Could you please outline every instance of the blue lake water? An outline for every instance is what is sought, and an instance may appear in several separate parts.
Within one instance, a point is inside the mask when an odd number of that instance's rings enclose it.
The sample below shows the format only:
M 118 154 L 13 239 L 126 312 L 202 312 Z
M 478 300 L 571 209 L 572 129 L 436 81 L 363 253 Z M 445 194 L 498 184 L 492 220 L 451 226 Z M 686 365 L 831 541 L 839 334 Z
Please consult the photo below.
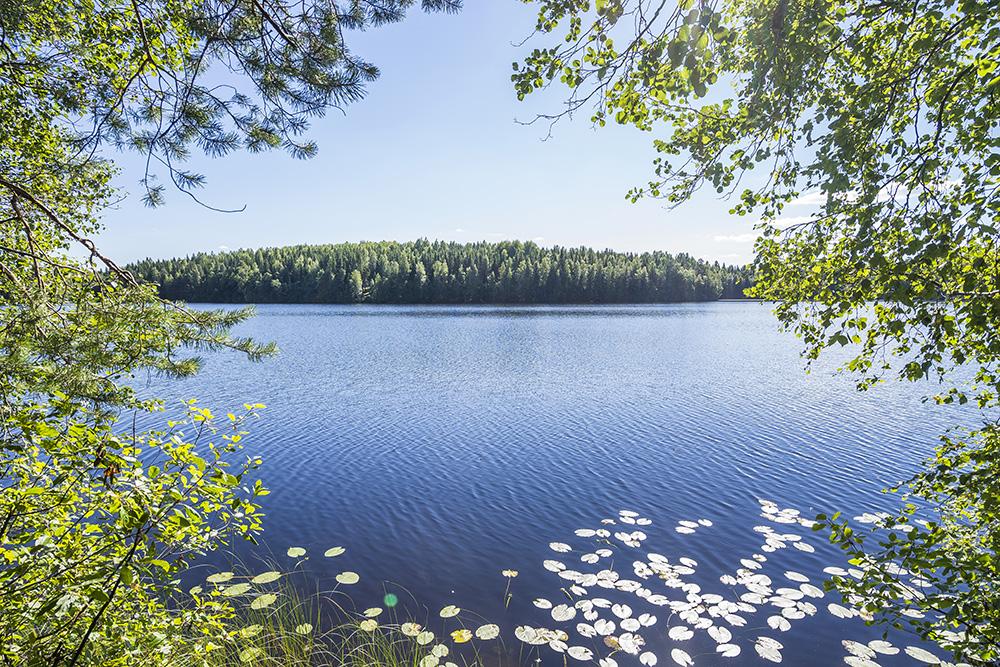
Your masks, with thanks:
M 767 306 L 754 302 L 652 306 L 517 307 L 264 306 L 238 333 L 278 342 L 282 354 L 257 365 L 225 352 L 208 356 L 203 374 L 185 381 L 151 380 L 148 391 L 174 399 L 196 397 L 219 413 L 256 400 L 268 404 L 247 441 L 248 449 L 265 457 L 262 476 L 273 492 L 266 500 L 265 545 L 286 563 L 285 548 L 300 545 L 313 554 L 306 566 L 328 587 L 340 570 L 355 570 L 363 579 L 351 592 L 361 609 L 380 601 L 385 588 L 410 594 L 431 612 L 451 602 L 502 625 L 510 650 L 521 649 L 510 633 L 520 623 L 573 628 L 581 617 L 561 626 L 530 602 L 537 596 L 561 603 L 569 582 L 542 568 L 543 559 L 557 559 L 582 572 L 608 566 L 582 565 L 580 555 L 596 547 L 573 533 L 628 509 L 652 520 L 641 550 L 615 545 L 615 567 L 632 578 L 632 561 L 649 551 L 697 560 L 696 574 L 686 577 L 707 592 L 728 593 L 718 575 L 733 572 L 762 545 L 759 498 L 809 514 L 833 508 L 855 514 L 894 506 L 879 490 L 910 475 L 958 414 L 920 401 L 929 387 L 889 384 L 861 394 L 826 361 L 806 375 L 795 338 L 780 332 Z M 633 596 L 635 610 L 656 612 L 661 622 L 642 633 L 663 666 L 672 648 L 681 647 L 699 664 L 762 664 L 752 647 L 755 636 L 771 636 L 782 642 L 785 665 L 842 665 L 842 639 L 869 640 L 881 635 L 856 620 L 837 619 L 825 610 L 833 595 L 811 600 L 820 610 L 779 633 L 766 626 L 766 617 L 781 610 L 749 615 L 747 626 L 730 628 L 743 653 L 733 660 L 715 656 L 715 642 L 702 631 L 683 643 L 667 638 L 667 627 L 683 623 L 666 608 L 648 609 Z M 763 571 L 782 587 L 784 570 L 800 571 L 818 583 L 823 566 L 844 564 L 838 551 L 802 527 L 771 524 L 779 532 L 798 533 L 816 548 L 811 554 L 790 547 L 768 554 Z M 675 531 L 678 520 L 711 519 L 713 525 L 686 535 Z M 508 608 L 503 604 L 506 568 L 518 570 Z M 322 558 L 322 551 L 338 544 L 349 549 L 337 559 Z M 914 664 L 903 656 L 879 657 L 880 664 Z M 549 543 L 566 542 L 575 551 L 558 555 Z M 545 661 L 560 665 L 563 656 L 544 649 Z M 600 589 L 606 597 L 629 595 Z

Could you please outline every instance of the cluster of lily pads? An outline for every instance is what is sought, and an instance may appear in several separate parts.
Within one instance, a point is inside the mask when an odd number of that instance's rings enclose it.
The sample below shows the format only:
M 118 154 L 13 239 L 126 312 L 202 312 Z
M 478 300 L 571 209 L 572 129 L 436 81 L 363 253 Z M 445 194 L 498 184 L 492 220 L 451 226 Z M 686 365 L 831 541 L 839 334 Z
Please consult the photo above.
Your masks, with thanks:
M 760 658 L 775 663 L 782 663 L 784 646 L 775 636 L 737 637 L 756 615 L 764 616 L 767 628 L 776 633 L 789 632 L 796 621 L 818 614 L 825 591 L 805 574 L 789 570 L 773 577 L 763 571 L 771 553 L 790 548 L 811 554 L 816 549 L 791 527 L 811 529 L 815 523 L 792 508 L 781 508 L 772 501 L 760 500 L 761 516 L 770 523 L 753 528 L 763 538 L 758 552 L 739 559 L 734 571 L 720 575 L 718 590 L 707 590 L 690 579 L 700 567 L 694 559 L 684 556 L 673 558 L 643 548 L 649 536 L 636 526 L 650 527 L 653 521 L 630 510 L 621 510 L 616 517 L 601 520 L 599 527 L 575 530 L 575 537 L 587 540 L 585 548 L 576 548 L 565 542 L 551 542 L 548 547 L 560 557 L 544 560 L 542 566 L 565 582 L 559 588 L 566 601 L 536 598 L 533 605 L 548 612 L 552 622 L 542 627 L 519 624 L 514 633 L 518 640 L 538 650 L 545 648 L 578 661 L 596 661 L 602 667 L 618 667 L 620 659 L 634 658 L 645 667 L 654 667 L 660 658 L 647 644 L 647 638 L 664 635 L 677 646 L 670 649 L 669 657 L 677 666 L 692 667 L 695 659 L 684 646 L 700 632 L 714 641 L 716 656 L 735 659 L 751 647 Z M 877 656 L 900 654 L 900 649 L 883 639 L 864 644 L 848 640 L 843 644 L 847 653 L 843 661 L 853 667 L 878 667 Z M 837 618 L 872 618 L 862 608 L 830 602 L 825 611 Z M 919 646 L 906 646 L 903 652 L 922 664 L 949 664 Z M 674 530 L 686 536 L 713 526 L 710 519 L 680 520 Z M 863 572 L 856 569 L 826 568 L 826 575 L 863 577 Z M 625 569 L 618 566 L 623 558 L 632 562 Z
M 460 607 L 448 604 L 437 613 L 441 623 L 450 622 L 459 627 L 438 636 L 433 630 L 415 621 L 398 622 L 381 606 L 370 607 L 360 612 L 351 612 L 338 605 L 340 625 L 320 636 L 319 629 L 309 622 L 294 623 L 294 627 L 281 628 L 281 632 L 289 632 L 318 641 L 340 642 L 342 650 L 353 651 L 367 644 L 380 647 L 379 654 L 384 660 L 386 645 L 401 654 L 399 664 L 421 667 L 458 667 L 457 663 L 448 659 L 454 647 L 473 642 L 491 642 L 500 638 L 500 626 L 488 623 L 465 626 Z M 288 574 L 274 569 L 252 576 L 239 576 L 232 571 L 214 573 L 205 580 L 211 587 L 195 586 L 188 591 L 193 597 L 206 596 L 244 603 L 247 610 L 266 613 L 288 590 L 268 591 L 263 588 L 277 582 Z M 348 587 L 359 583 L 361 578 L 357 572 L 346 570 L 334 576 L 337 586 L 326 594 L 341 592 L 340 586 Z M 259 623 L 250 623 L 235 631 L 232 638 L 237 641 L 257 638 L 265 628 Z M 246 645 L 239 653 L 239 662 L 250 663 L 258 662 L 266 653 L 260 645 Z M 303 547 L 290 547 L 286 553 L 300 565 L 308 552 Z M 324 551 L 324 558 L 335 558 L 347 552 L 344 547 L 337 546 Z M 389 592 L 381 602 L 390 609 L 398 604 L 397 596 Z M 336 655 L 336 651 L 323 650 L 324 656 Z M 511 571 L 505 573 L 514 578 L 518 573 Z M 470 664 L 463 657 L 462 664 Z
M 599 667 L 619 667 L 619 660 L 634 659 L 644 667 L 654 667 L 661 660 L 646 640 L 654 637 L 678 644 L 669 650 L 669 660 L 682 667 L 692 667 L 698 655 L 691 655 L 686 645 L 701 632 L 714 643 L 717 658 L 736 658 L 752 650 L 764 661 L 782 663 L 784 646 L 776 637 L 791 630 L 795 622 L 819 614 L 826 591 L 805 574 L 791 570 L 768 575 L 769 555 L 787 548 L 813 554 L 815 548 L 795 529 L 812 529 L 815 523 L 795 510 L 762 499 L 761 516 L 769 522 L 752 528 L 762 539 L 758 551 L 736 560 L 733 571 L 721 573 L 714 591 L 691 580 L 698 572 L 699 562 L 685 555 L 672 558 L 645 548 L 652 520 L 629 510 L 621 510 L 616 517 L 603 519 L 597 527 L 576 529 L 574 539 L 585 541 L 582 548 L 563 542 L 550 542 L 549 549 L 559 556 L 542 561 L 543 568 L 560 578 L 561 601 L 535 597 L 533 606 L 546 611 L 552 622 L 541 626 L 518 624 L 512 634 L 542 661 L 540 650 L 547 649 L 577 661 L 598 663 Z M 500 626 L 490 623 L 465 625 L 459 606 L 447 605 L 438 612 L 440 623 L 458 627 L 438 633 L 413 620 L 398 622 L 381 607 L 370 607 L 361 612 L 348 612 L 348 626 L 359 636 L 402 641 L 415 667 L 458 667 L 462 645 L 471 644 L 478 662 L 476 643 L 502 641 Z M 280 571 L 269 571 L 241 580 L 231 572 L 212 574 L 206 581 L 214 587 L 207 592 L 199 585 L 190 594 L 249 600 L 250 610 L 265 610 L 275 603 L 279 595 L 262 589 L 284 576 Z M 950 665 L 920 646 L 897 647 L 883 638 L 865 643 L 845 639 L 843 662 L 853 667 L 879 667 L 879 656 L 906 655 L 925 665 Z M 838 618 L 872 620 L 862 600 L 850 599 L 825 604 L 825 612 Z M 685 536 L 714 526 L 709 519 L 679 521 L 674 531 Z M 861 579 L 866 573 L 858 568 L 826 567 L 823 575 Z M 359 583 L 361 575 L 345 570 L 334 576 L 338 587 Z M 510 569 L 500 572 L 507 581 L 505 607 L 511 598 L 511 582 L 519 573 Z M 248 646 L 239 659 L 253 663 L 262 649 Z M 303 636 L 315 632 L 311 623 L 299 623 L 293 631 Z M 286 551 L 290 558 L 303 559 L 307 550 L 295 546 Z M 332 547 L 323 554 L 332 559 L 345 553 L 344 547 Z M 240 630 L 241 636 L 250 637 L 260 628 L 252 625 Z M 395 606 L 395 595 L 386 595 L 386 606 Z M 859 521 L 878 520 L 878 515 L 861 515 Z M 926 584 L 915 578 L 910 582 L 915 590 Z M 752 628 L 765 628 L 771 633 L 757 635 Z

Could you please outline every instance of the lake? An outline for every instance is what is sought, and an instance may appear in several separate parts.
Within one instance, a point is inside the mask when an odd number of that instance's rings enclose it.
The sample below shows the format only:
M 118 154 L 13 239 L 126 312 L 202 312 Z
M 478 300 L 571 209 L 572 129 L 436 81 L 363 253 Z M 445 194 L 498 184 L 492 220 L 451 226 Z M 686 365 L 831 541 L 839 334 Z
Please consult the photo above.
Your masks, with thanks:
M 201 375 L 185 381 L 150 381 L 148 391 L 175 399 L 195 397 L 218 413 L 257 401 L 268 404 L 246 442 L 249 450 L 265 458 L 262 476 L 273 492 L 266 499 L 265 544 L 283 564 L 288 546 L 304 546 L 312 556 L 306 565 L 328 587 L 341 569 L 359 571 L 363 580 L 350 591 L 360 609 L 379 603 L 386 588 L 426 605 L 433 620 L 441 605 L 456 604 L 501 625 L 510 651 L 523 649 L 511 632 L 520 623 L 573 629 L 582 616 L 560 625 L 531 601 L 539 596 L 559 605 L 571 582 L 542 567 L 552 558 L 586 573 L 614 564 L 623 577 L 634 578 L 632 562 L 648 551 L 698 561 L 688 580 L 715 594 L 732 593 L 718 578 L 760 551 L 764 536 L 752 528 L 768 524 L 779 533 L 795 533 L 816 550 L 785 548 L 767 554 L 763 569 L 777 587 L 792 585 L 782 574 L 791 569 L 820 583 L 824 566 L 846 566 L 837 550 L 802 526 L 774 524 L 760 517 L 762 498 L 807 515 L 835 508 L 853 514 L 894 507 L 879 489 L 907 477 L 931 451 L 937 435 L 956 423 L 956 411 L 920 402 L 929 387 L 889 384 L 861 394 L 826 361 L 805 375 L 795 337 L 780 331 L 766 304 L 738 302 L 651 306 L 507 307 L 265 306 L 238 333 L 279 343 L 281 355 L 256 365 L 233 354 L 211 354 Z M 781 641 L 786 665 L 842 665 L 844 639 L 867 641 L 881 635 L 856 619 L 839 619 L 826 610 L 834 595 L 809 600 L 819 609 L 780 633 L 768 627 L 765 619 L 779 610 L 747 615 L 747 626 L 730 628 L 743 653 L 733 660 L 716 656 L 714 639 L 699 630 L 691 640 L 671 641 L 666 628 L 685 623 L 629 593 L 597 588 L 602 595 L 657 614 L 659 623 L 642 631 L 648 647 L 669 665 L 671 648 L 683 648 L 699 664 L 762 664 L 752 645 L 761 634 Z M 601 546 L 573 531 L 598 528 L 645 532 L 641 548 L 631 549 L 613 538 L 614 554 L 597 565 L 581 563 L 580 556 Z M 652 525 L 620 525 L 619 510 L 635 511 Z M 518 571 L 505 609 L 503 568 Z M 642 584 L 677 599 L 685 596 L 652 578 Z M 711 520 L 688 534 L 676 531 L 679 521 Z M 879 664 L 914 664 L 902 654 L 879 657 Z M 340 558 L 323 558 L 322 551 L 339 544 L 348 548 Z M 561 665 L 562 656 L 544 647 L 544 662 Z M 571 553 L 553 552 L 552 542 L 569 544 Z M 620 665 L 640 664 L 626 655 Z

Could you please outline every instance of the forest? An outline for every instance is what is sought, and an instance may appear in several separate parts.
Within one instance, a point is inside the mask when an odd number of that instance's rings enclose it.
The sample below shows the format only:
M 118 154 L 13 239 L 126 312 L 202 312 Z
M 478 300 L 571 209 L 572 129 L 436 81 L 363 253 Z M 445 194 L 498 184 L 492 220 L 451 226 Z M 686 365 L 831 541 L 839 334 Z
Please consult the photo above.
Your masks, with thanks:
M 629 253 L 584 248 L 542 247 L 532 242 L 462 243 L 422 240 L 411 242 L 369 242 L 294 246 L 197 254 L 181 259 L 143 260 L 128 267 L 140 280 L 158 285 L 162 298 L 194 302 L 237 303 L 392 303 L 650 303 L 708 301 L 723 298 L 742 298 L 752 278 L 750 268 L 705 262 L 682 253 L 674 255 L 665 252 Z

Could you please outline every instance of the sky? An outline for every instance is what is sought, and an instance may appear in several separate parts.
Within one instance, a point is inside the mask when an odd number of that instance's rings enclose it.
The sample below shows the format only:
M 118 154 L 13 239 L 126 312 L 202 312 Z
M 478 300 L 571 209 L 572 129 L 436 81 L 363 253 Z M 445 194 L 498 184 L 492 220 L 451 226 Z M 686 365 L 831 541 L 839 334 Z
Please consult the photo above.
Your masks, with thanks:
M 754 220 L 728 215 L 732 203 L 707 190 L 674 210 L 653 199 L 632 204 L 624 198 L 630 187 L 644 184 L 652 173 L 654 135 L 628 127 L 593 128 L 586 113 L 557 124 L 547 140 L 547 124 L 523 125 L 537 113 L 558 111 L 566 89 L 518 103 L 510 81 L 511 63 L 537 43 L 517 47 L 534 25 L 534 7 L 515 0 L 467 0 L 463 12 L 453 15 L 412 12 L 404 22 L 349 36 L 352 51 L 379 66 L 382 76 L 368 87 L 366 99 L 315 121 L 308 135 L 320 144 L 317 157 L 299 161 L 279 151 L 260 154 L 235 153 L 220 159 L 192 158 L 185 168 L 205 174 L 208 183 L 199 197 L 214 207 L 245 210 L 239 213 L 219 213 L 194 202 L 181 192 L 167 190 L 167 204 L 154 210 L 142 206 L 139 183 L 143 163 L 134 154 L 115 157 L 122 169 L 119 182 L 130 195 L 104 217 L 106 228 L 97 241 L 104 252 L 120 261 L 181 256 L 196 252 L 300 244 L 428 238 L 455 241 L 533 240 L 541 245 L 586 246 L 627 251 L 665 250 L 728 263 L 744 263 L 752 258 Z

